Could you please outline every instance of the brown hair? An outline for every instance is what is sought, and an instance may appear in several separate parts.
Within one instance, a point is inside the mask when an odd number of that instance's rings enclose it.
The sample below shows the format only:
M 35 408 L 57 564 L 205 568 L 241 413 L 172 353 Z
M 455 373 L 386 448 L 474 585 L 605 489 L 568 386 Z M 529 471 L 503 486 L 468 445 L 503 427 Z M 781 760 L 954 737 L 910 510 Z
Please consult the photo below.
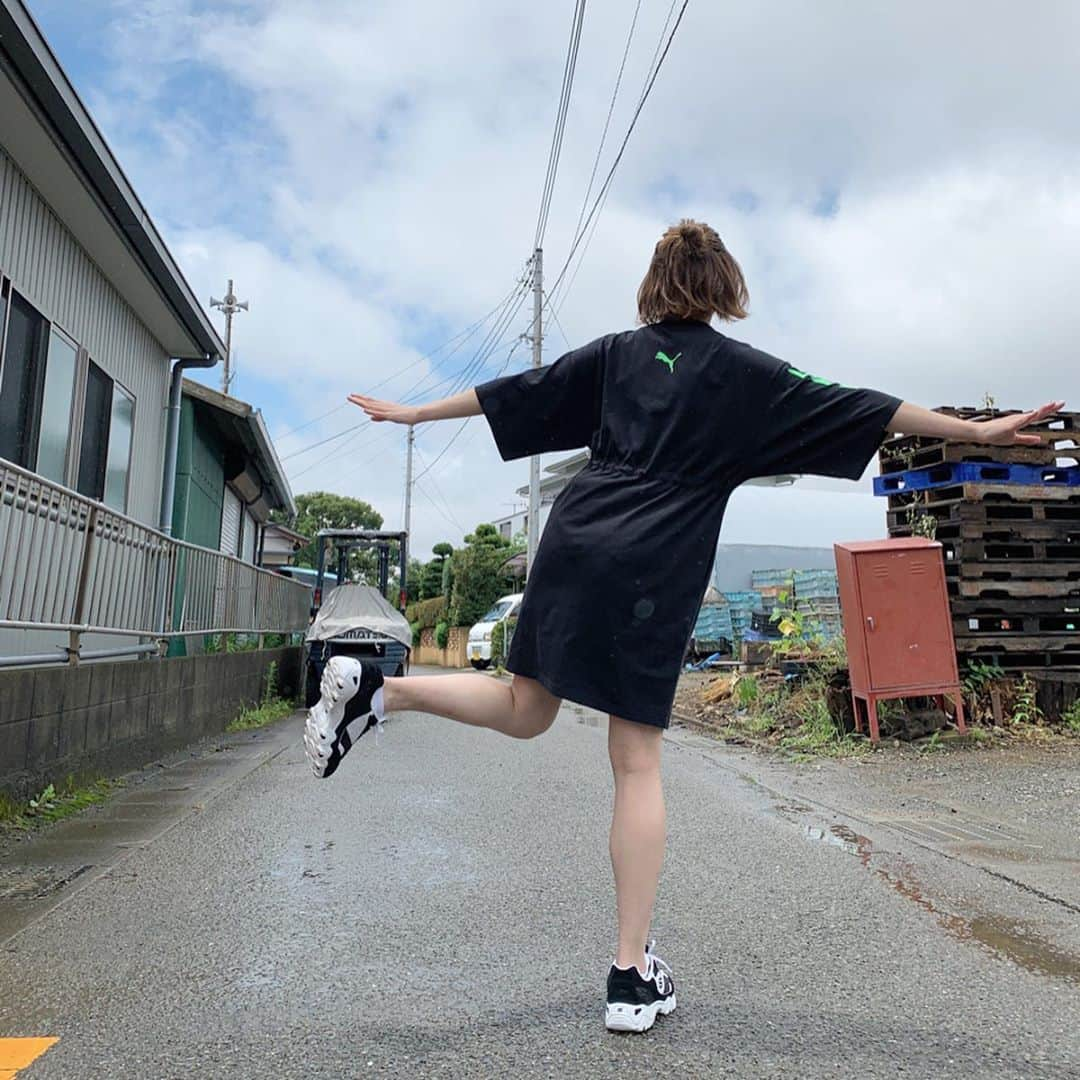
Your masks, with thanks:
M 639 289 L 637 299 L 640 322 L 649 324 L 672 318 L 684 319 L 710 317 L 714 313 L 724 320 L 742 319 L 747 316 L 748 292 L 740 266 L 727 250 L 715 230 L 706 224 L 689 219 L 685 219 L 668 229 L 657 243 L 649 269 Z

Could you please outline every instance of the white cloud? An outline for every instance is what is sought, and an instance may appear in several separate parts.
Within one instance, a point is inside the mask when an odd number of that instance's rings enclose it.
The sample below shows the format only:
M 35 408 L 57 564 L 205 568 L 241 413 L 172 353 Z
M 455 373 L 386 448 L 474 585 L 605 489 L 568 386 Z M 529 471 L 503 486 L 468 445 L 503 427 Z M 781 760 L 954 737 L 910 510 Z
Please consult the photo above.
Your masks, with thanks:
M 1066 0 L 1017 8 L 1000 0 L 859 5 L 836 0 L 773 0 L 739 6 L 693 3 L 627 153 L 587 258 L 559 318 L 572 343 L 633 322 L 633 294 L 660 228 L 683 213 L 712 219 L 748 272 L 753 318 L 731 331 L 763 348 L 843 380 L 871 382 L 928 404 L 976 401 L 989 389 L 1003 405 L 1026 405 L 1054 395 L 1080 400 L 1080 375 L 1072 351 L 1080 326 L 1071 289 L 1080 268 L 1080 149 L 1075 139 L 1080 8 Z M 474 321 L 508 291 L 529 252 L 568 29 L 568 10 L 483 0 L 467 5 L 314 0 L 111 0 L 114 74 L 94 89 L 93 104 L 156 218 L 168 223 L 177 253 L 203 295 L 233 276 L 254 307 L 238 326 L 242 368 L 289 396 L 297 424 L 328 410 L 346 392 L 416 360 L 418 343 Z M 592 164 L 630 14 L 626 3 L 590 2 L 546 253 L 552 276 L 564 257 Z M 499 515 L 524 477 L 524 467 L 503 467 L 477 421 L 432 474 L 462 524 Z M 402 440 L 383 430 L 354 443 L 398 455 L 335 462 L 298 480 L 371 498 L 392 520 L 399 512 Z M 734 541 L 783 535 L 804 492 L 754 492 L 736 499 L 725 536 Z M 626 127 L 669 5 L 645 1 L 602 172 Z M 884 520 L 880 503 L 820 493 L 819 544 Z M 450 526 L 418 496 L 415 523 L 420 549 L 445 536 Z M 225 110 L 242 104 L 235 129 L 215 115 L 192 75 L 223 84 Z M 421 433 L 421 451 L 432 460 L 449 438 L 452 428 Z M 309 427 L 281 444 L 286 454 L 314 438 Z M 563 349 L 559 328 L 551 327 L 549 353 Z M 349 419 L 338 413 L 327 421 L 332 432 Z

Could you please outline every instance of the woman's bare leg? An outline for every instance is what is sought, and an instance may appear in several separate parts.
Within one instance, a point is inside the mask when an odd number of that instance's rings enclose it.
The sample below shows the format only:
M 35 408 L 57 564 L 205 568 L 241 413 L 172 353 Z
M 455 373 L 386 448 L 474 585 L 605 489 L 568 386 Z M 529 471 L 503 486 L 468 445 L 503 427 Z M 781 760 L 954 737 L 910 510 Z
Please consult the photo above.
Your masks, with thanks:
M 624 968 L 635 965 L 645 974 L 645 951 L 664 854 L 666 826 L 666 814 L 660 772 L 662 729 L 612 716 L 609 721 L 608 747 L 615 780 L 614 812 L 610 835 L 610 851 L 616 886 L 618 933 L 617 966 Z
M 555 720 L 561 701 L 533 679 L 515 675 L 511 684 L 487 676 L 463 673 L 441 676 L 412 676 L 386 679 L 383 686 L 384 712 L 415 711 L 437 715 L 470 725 L 488 728 L 518 739 L 533 738 L 545 732 Z

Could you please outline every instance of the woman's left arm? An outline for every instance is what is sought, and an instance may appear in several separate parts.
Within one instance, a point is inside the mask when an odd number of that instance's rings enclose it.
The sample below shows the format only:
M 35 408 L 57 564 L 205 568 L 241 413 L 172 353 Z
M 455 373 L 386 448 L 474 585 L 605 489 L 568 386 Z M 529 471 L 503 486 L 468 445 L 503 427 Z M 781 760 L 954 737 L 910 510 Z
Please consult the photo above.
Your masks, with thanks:
M 1043 440 L 1036 434 L 1019 434 L 1022 429 L 1062 410 L 1065 402 L 1059 401 L 1049 403 L 1038 409 L 982 421 L 966 420 L 942 414 L 905 402 L 900 405 L 885 428 L 888 432 L 941 438 L 955 442 L 967 442 L 986 445 L 1040 445 Z
M 432 421 L 477 416 L 482 412 L 479 400 L 475 390 L 471 389 L 454 396 L 422 405 L 402 405 L 371 398 L 360 394 L 350 394 L 348 400 L 359 407 L 375 422 L 390 422 L 411 425 Z

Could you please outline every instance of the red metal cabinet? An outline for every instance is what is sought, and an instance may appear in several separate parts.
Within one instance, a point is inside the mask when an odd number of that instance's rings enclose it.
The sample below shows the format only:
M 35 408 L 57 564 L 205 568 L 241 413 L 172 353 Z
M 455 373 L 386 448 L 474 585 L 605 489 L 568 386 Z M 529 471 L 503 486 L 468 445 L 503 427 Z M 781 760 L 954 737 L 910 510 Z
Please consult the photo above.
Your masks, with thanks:
M 863 731 L 863 709 L 868 717 L 871 740 L 879 740 L 876 702 L 884 699 L 921 696 L 938 697 L 944 710 L 946 694 L 955 700 L 957 728 L 964 732 L 963 710 L 941 544 L 920 537 L 847 543 L 834 545 L 857 731 Z

